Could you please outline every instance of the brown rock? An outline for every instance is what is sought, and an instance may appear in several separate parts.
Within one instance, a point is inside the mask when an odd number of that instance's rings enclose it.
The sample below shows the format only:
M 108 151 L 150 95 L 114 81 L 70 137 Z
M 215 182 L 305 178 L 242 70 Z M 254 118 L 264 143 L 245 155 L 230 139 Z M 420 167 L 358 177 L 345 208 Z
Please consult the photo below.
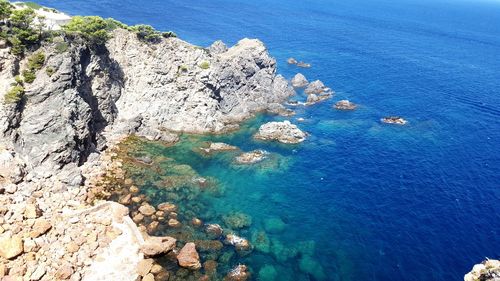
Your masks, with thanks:
M 138 196 L 132 197 L 132 202 L 137 203 L 141 202 L 142 200 L 142 198 Z
M 177 206 L 176 205 L 171 203 L 166 202 L 158 205 L 158 209 L 165 212 L 175 212 L 177 210 Z
M 119 199 L 119 203 L 125 205 L 129 205 L 131 202 L 132 195 L 130 194 L 128 194 L 123 196 Z
M 141 250 L 144 255 L 149 256 L 154 256 L 166 253 L 170 251 L 174 248 L 176 243 L 176 239 L 171 237 L 165 236 L 167 237 L 150 237 L 146 239 L 145 243 L 141 246 Z
M 67 244 L 66 243 L 65 249 L 66 247 L 67 252 L 72 253 L 78 252 L 80 248 L 78 244 L 76 242 L 72 241 Z
M 36 220 L 33 226 L 33 230 L 30 233 L 30 237 L 32 238 L 36 238 L 44 234 L 52 228 L 52 226 L 48 220 L 39 218 L 41 219 L 39 219 Z
M 33 204 L 27 204 L 24 213 L 24 217 L 30 219 L 38 218 L 41 214 L 41 212 L 37 205 Z
M 154 264 L 151 269 L 150 272 L 154 274 L 157 274 L 163 270 L 163 267 L 158 264 Z
M 15 236 L 13 237 L 5 237 L 1 239 L 0 240 L 0 256 L 6 259 L 11 259 L 16 257 L 22 253 L 23 251 L 23 242 L 21 238 L 22 237 Z
M 243 265 L 238 265 L 229 272 L 224 279 L 224 281 L 245 281 L 249 279 L 250 277 L 250 272 L 248 272 L 248 270 L 247 266 Z
M 139 188 L 136 186 L 131 186 L 130 189 L 131 194 L 132 193 L 136 193 L 139 192 Z
M 170 219 L 168 222 L 168 225 L 171 227 L 176 228 L 181 226 L 181 224 L 178 220 L 174 219 Z
M 191 222 L 193 226 L 197 227 L 201 227 L 203 224 L 203 223 L 200 219 L 196 218 L 193 218 Z
M 197 270 L 201 268 L 201 265 L 198 253 L 197 253 L 195 244 L 191 242 L 185 245 L 180 251 L 177 257 L 180 266 L 186 268 L 194 270 Z
M 158 221 L 154 221 L 150 223 L 147 227 L 148 232 L 152 232 L 156 231 L 159 225 L 159 222 Z
M 139 212 L 145 216 L 149 216 L 153 215 L 156 211 L 154 207 L 148 204 L 143 204 L 145 205 L 140 206 L 138 210 Z
M 142 278 L 142 281 L 155 281 L 153 274 L 150 273 L 148 274 Z
M 141 276 L 146 276 L 150 271 L 152 267 L 153 263 L 153 259 L 144 259 L 140 261 L 137 266 L 137 273 Z
M 6 272 L 6 265 L 1 262 L 0 263 L 0 278 L 5 276 Z
M 55 275 L 57 279 L 64 280 L 69 279 L 73 274 L 74 273 L 73 268 L 69 265 L 60 266 Z
M 141 214 L 139 213 L 133 217 L 132 220 L 136 223 L 137 223 L 141 222 L 144 218 L 145 217 Z

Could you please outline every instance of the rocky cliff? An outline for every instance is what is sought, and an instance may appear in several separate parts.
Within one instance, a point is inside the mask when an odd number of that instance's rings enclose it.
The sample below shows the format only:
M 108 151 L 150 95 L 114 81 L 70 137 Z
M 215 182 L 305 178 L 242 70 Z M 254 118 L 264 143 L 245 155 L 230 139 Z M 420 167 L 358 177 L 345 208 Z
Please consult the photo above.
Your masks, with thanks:
M 259 40 L 244 39 L 229 49 L 220 41 L 206 49 L 195 46 L 176 38 L 164 39 L 156 44 L 141 42 L 134 33 L 118 28 L 104 48 L 95 51 L 77 40 L 72 42 L 67 51 L 58 52 L 52 44 L 46 44 L 40 49 L 47 56 L 44 66 L 37 74 L 35 81 L 27 86 L 23 100 L 17 104 L 2 104 L 0 111 L 0 141 L 3 148 L 5 166 L 11 167 L 3 171 L 0 175 L 18 183 L 27 173 L 30 178 L 48 178 L 58 170 L 71 163 L 82 165 L 91 153 L 99 151 L 106 147 L 108 140 L 120 135 L 133 133 L 153 139 L 176 140 L 171 132 L 218 133 L 237 128 L 238 122 L 276 105 L 295 93 L 284 78 L 276 74 L 276 63 Z M 0 51 L 0 88 L 4 93 L 27 62 L 8 54 L 8 48 Z

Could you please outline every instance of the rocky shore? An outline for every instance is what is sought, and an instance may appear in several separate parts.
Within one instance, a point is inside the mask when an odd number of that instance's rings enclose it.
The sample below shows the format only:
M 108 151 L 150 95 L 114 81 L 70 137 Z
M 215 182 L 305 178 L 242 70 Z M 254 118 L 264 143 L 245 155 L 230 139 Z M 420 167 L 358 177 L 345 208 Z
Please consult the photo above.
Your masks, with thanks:
M 121 188 L 106 181 L 109 170 L 126 185 L 120 161 L 114 161 L 113 146 L 131 134 L 166 143 L 178 142 L 178 133 L 221 133 L 237 129 L 240 122 L 260 112 L 290 113 L 280 104 L 294 94 L 294 90 L 282 76 L 276 74 L 276 63 L 259 40 L 245 38 L 229 49 L 220 40 L 205 50 L 176 38 L 167 38 L 153 44 L 141 41 L 133 31 L 116 28 L 105 45 L 97 49 L 77 38 L 58 37 L 23 56 L 13 55 L 8 44 L 0 41 L 0 93 L 6 93 L 35 53 L 42 53 L 44 59 L 32 82 L 24 84 L 24 94 L 19 101 L 11 102 L 3 98 L 0 108 L 0 274 L 2 280 L 135 280 L 164 280 L 168 272 L 149 258 L 158 255 L 174 255 L 182 268 L 199 270 L 201 263 L 196 253 L 198 246 L 195 242 L 178 244 L 173 237 L 149 237 L 164 217 L 167 227 L 174 229 L 181 226 L 174 211 L 165 206 L 149 206 L 141 195 L 116 198 L 120 203 L 108 202 L 112 190 Z M 226 280 L 245 280 L 249 274 L 243 265 L 229 272 Z M 220 143 L 214 143 L 205 149 L 207 153 L 236 149 Z M 149 221 L 147 227 L 137 227 L 136 222 Z M 151 159 L 141 158 L 141 165 L 148 165 Z M 138 202 L 141 209 L 129 208 Z M 203 185 L 207 182 L 200 177 L 199 184 Z M 193 225 L 202 223 L 193 218 Z M 228 239 L 230 244 L 240 240 Z

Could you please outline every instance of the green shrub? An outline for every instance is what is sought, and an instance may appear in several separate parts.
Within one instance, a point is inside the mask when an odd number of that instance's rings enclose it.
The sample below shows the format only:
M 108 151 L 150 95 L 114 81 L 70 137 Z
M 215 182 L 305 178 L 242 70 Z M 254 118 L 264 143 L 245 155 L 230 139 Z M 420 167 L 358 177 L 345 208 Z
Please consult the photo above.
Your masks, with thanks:
M 15 76 L 16 86 L 17 84 L 22 85 L 24 81 L 23 82 L 23 78 L 19 75 L 17 75 Z
M 4 102 L 7 103 L 11 104 L 13 103 L 17 103 L 22 100 L 24 93 L 24 87 L 20 85 L 15 85 L 17 86 L 13 86 L 4 96 Z
M 69 48 L 69 44 L 65 42 L 60 42 L 56 43 L 55 47 L 56 53 L 61 54 L 61 53 L 65 53 Z
M 15 55 L 22 55 L 24 52 L 26 48 L 26 46 L 16 37 L 10 37 L 9 36 L 8 41 L 11 45 L 11 53 Z
M 46 73 L 50 78 L 55 72 L 54 68 L 50 67 L 47 67 L 46 69 Z
M 2 22 L 10 17 L 10 16 L 12 12 L 12 5 L 8 2 L 4 0 L 0 0 L 0 21 Z
M 205 61 L 203 62 L 198 66 L 201 68 L 205 70 L 209 68 L 210 66 L 209 62 Z
M 114 22 L 110 23 L 106 20 L 100 17 L 96 16 L 74 16 L 69 23 L 63 26 L 63 30 L 70 35 L 79 35 L 86 39 L 89 43 L 97 45 L 103 45 L 107 40 L 111 38 L 109 31 L 113 30 Z
M 42 52 L 35 52 L 28 60 L 28 69 L 33 70 L 38 70 L 42 68 L 45 62 L 45 54 Z
M 112 18 L 107 18 L 106 21 L 108 25 L 108 29 L 113 30 L 118 28 L 127 29 L 128 27 L 127 25 L 119 21 Z
M 143 41 L 155 43 L 160 41 L 161 37 L 161 33 L 155 30 L 152 26 L 148 25 L 140 24 L 141 25 L 137 25 L 130 27 L 130 30 L 136 33 L 138 38 Z
M 173 31 L 169 31 L 167 32 L 163 32 L 162 35 L 164 38 L 168 38 L 177 37 L 176 33 L 172 32 Z
M 29 83 L 29 84 L 33 83 L 36 78 L 36 74 L 35 71 L 31 70 L 24 70 L 22 73 L 24 80 L 25 83 Z
M 183 65 L 182 65 L 178 67 L 178 72 L 184 72 L 188 71 L 188 70 L 187 66 Z

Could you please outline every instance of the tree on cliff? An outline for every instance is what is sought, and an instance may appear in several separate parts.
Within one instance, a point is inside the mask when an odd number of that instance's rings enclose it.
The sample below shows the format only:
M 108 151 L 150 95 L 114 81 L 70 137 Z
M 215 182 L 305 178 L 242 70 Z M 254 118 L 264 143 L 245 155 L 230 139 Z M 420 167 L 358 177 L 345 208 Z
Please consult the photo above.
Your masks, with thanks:
M 111 36 L 109 32 L 111 28 L 108 22 L 104 19 L 100 17 L 96 16 L 74 16 L 69 23 L 63 26 L 63 30 L 69 35 L 79 35 L 86 39 L 89 43 L 97 45 L 101 45 L 105 43 Z
M 4 0 L 0 0 L 0 23 L 2 23 L 7 19 L 9 18 L 12 12 L 12 7 L 10 3 Z

